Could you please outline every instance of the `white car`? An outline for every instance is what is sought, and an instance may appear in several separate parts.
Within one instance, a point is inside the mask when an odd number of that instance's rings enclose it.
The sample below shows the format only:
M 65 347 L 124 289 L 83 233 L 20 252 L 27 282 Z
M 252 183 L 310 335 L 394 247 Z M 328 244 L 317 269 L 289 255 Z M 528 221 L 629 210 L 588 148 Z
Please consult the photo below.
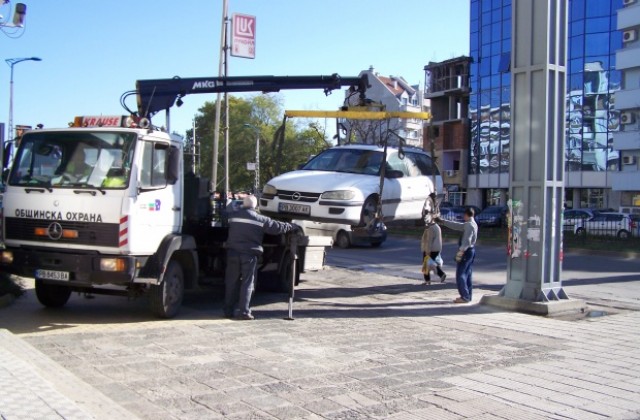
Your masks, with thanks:
M 574 228 L 577 235 L 592 235 L 615 236 L 622 239 L 628 239 L 632 236 L 636 228 L 636 223 L 627 214 L 619 213 L 610 213 L 599 213 L 590 219 L 579 221 Z
M 353 226 L 367 225 L 374 218 L 380 182 L 380 175 L 384 151 L 382 147 L 370 145 L 347 145 L 327 149 L 303 165 L 301 169 L 283 174 L 272 179 L 264 187 L 260 201 L 261 212 L 272 217 L 310 220 L 321 222 L 347 224 Z M 387 159 L 382 197 L 383 221 L 421 219 L 427 196 L 442 189 L 442 179 L 430 156 L 420 149 L 405 148 L 400 154 L 398 149 L 389 147 L 387 151 Z M 432 178 L 433 174 L 437 178 L 435 187 Z

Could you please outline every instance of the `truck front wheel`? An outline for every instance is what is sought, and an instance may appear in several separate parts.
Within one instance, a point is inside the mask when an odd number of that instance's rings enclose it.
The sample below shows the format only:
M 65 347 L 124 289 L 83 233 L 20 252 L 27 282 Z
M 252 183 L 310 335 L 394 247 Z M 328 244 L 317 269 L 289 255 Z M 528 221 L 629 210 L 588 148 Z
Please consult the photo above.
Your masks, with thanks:
M 71 289 L 65 286 L 44 283 L 42 280 L 36 279 L 35 282 L 35 290 L 38 301 L 43 305 L 47 307 L 58 308 L 64 306 L 70 298 L 71 293 Z
M 170 261 L 166 269 L 162 283 L 159 285 L 151 285 L 149 293 L 150 308 L 154 315 L 161 318 L 173 318 L 178 312 L 182 303 L 184 292 L 184 276 L 182 268 L 177 261 Z

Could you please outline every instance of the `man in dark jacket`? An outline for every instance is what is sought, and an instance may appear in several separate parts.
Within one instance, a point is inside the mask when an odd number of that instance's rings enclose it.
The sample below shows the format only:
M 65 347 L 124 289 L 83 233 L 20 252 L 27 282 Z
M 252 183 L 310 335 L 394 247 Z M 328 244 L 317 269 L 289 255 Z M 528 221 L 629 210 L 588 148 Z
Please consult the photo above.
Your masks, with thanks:
M 262 244 L 265 233 L 274 235 L 286 233 L 298 228 L 292 224 L 275 221 L 265 216 L 256 213 L 257 199 L 253 196 L 246 196 L 243 201 L 243 206 L 239 209 L 229 208 L 228 218 L 229 224 L 228 238 L 226 243 L 227 253 L 227 262 L 225 280 L 225 292 L 224 315 L 228 318 L 235 318 L 239 320 L 253 320 L 255 316 L 251 314 L 250 304 L 256 278 L 258 261 L 263 252 Z

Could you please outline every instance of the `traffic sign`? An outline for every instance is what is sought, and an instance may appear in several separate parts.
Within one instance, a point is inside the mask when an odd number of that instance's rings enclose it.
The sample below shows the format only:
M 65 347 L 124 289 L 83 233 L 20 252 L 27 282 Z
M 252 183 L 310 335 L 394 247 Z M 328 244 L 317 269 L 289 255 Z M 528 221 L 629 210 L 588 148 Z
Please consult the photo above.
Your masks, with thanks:
M 231 56 L 254 59 L 255 58 L 256 24 L 256 17 L 248 15 L 235 13 L 232 17 Z

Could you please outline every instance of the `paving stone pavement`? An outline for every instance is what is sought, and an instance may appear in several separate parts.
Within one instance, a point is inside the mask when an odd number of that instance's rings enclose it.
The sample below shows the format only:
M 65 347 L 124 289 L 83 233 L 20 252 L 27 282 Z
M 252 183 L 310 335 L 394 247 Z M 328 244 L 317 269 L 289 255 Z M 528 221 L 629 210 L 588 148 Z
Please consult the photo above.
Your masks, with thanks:
M 161 321 L 135 318 L 135 322 L 109 322 L 118 318 L 100 306 L 110 298 L 99 297 L 92 303 L 101 314 L 100 323 L 79 323 L 77 311 L 56 312 L 56 324 L 65 328 L 12 328 L 23 339 L 128 412 L 143 419 L 466 419 L 640 419 L 640 312 L 630 312 L 584 320 L 558 320 L 495 310 L 477 305 L 455 305 L 450 302 L 455 295 L 453 285 L 425 287 L 412 280 L 339 269 L 330 269 L 305 275 L 296 296 L 295 321 L 285 321 L 286 307 L 283 295 L 258 294 L 255 299 L 256 322 L 240 322 L 221 319 L 221 297 L 213 295 L 187 297 L 185 310 L 175 320 Z M 74 418 L 73 403 L 61 402 L 70 413 L 61 418 Z M 123 300 L 121 312 L 133 305 Z M 12 310 L 19 312 L 21 303 L 17 302 Z M 478 290 L 475 299 L 487 291 Z

